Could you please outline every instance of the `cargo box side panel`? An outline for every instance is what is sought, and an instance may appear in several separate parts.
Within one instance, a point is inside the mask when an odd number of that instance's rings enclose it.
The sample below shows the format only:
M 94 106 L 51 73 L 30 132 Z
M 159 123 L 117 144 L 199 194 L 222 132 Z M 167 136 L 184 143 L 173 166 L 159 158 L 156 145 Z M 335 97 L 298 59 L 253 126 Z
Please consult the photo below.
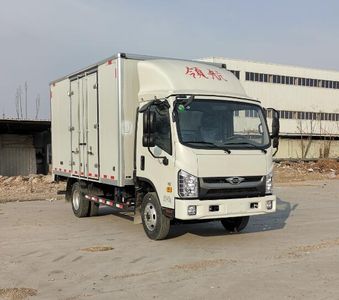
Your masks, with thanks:
M 117 185 L 119 181 L 119 166 L 120 168 L 119 159 L 119 114 L 118 91 L 117 87 L 118 83 L 118 76 L 116 59 L 105 63 L 98 67 L 99 111 L 99 150 L 100 172 L 100 181 L 109 184 Z
M 124 164 L 124 181 L 126 185 L 133 184 L 134 159 L 135 141 L 136 113 L 137 108 L 139 103 L 138 100 L 139 84 L 137 68 L 138 60 L 123 60 L 123 70 L 122 74 L 123 78 L 122 85 L 122 98 L 123 96 L 122 104 L 122 108 L 123 112 L 122 117 L 122 133 L 123 147 L 124 151 L 122 152 Z
M 68 95 L 70 88 L 70 83 L 68 79 L 58 82 L 51 85 L 51 121 L 52 143 L 52 157 L 53 171 L 59 174 L 62 173 L 70 175 L 71 165 L 71 147 L 70 124 L 70 99 Z

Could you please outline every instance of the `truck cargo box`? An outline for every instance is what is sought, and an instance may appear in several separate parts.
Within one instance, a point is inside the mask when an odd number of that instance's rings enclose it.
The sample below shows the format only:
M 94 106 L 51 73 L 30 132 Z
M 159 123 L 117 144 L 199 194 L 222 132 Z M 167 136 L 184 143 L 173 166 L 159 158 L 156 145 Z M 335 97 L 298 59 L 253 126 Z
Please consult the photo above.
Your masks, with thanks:
M 138 100 L 137 96 L 139 89 L 137 77 L 137 60 L 127 60 L 119 56 L 110 59 L 64 78 L 51 82 L 51 94 L 53 167 L 54 174 L 58 175 L 85 178 L 89 180 L 120 186 L 133 184 L 133 166 L 135 119 Z

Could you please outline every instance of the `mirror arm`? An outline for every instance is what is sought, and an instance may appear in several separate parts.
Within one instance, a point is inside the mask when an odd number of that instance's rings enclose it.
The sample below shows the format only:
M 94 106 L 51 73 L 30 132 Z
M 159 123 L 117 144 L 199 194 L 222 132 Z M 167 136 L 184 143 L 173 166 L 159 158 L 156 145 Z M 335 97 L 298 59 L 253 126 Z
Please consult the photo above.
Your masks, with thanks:
M 150 147 L 147 147 L 149 152 L 153 158 L 159 159 L 163 159 L 163 163 L 164 165 L 168 165 L 168 158 L 165 156 L 155 156 L 153 152 L 151 151 Z

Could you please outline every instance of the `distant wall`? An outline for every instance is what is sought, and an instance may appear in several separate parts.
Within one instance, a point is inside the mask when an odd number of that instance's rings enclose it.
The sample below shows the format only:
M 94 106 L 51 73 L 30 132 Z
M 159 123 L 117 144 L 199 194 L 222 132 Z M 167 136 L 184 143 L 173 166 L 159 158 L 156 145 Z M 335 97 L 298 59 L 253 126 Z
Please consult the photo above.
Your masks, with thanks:
M 23 175 L 23 176 L 36 173 L 37 172 L 36 151 L 34 145 L 33 136 L 31 135 L 1 134 L 0 137 L 0 175 L 9 176 Z
M 339 158 L 339 140 L 311 140 L 310 146 L 308 151 L 306 149 L 308 145 L 309 141 L 306 137 L 303 140 L 303 147 L 302 144 L 301 138 L 280 138 L 279 150 L 274 158 L 287 159 L 291 158 L 294 159 L 299 159 L 304 158 L 309 159 L 315 159 L 323 157 L 334 158 Z M 302 152 L 302 147 L 304 152 L 307 152 L 303 158 Z

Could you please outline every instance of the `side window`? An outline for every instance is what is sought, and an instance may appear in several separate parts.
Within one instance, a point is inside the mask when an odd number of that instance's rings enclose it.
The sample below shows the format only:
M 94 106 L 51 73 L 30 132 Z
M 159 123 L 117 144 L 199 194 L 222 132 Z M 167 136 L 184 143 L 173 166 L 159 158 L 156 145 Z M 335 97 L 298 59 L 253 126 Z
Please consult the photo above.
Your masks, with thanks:
M 150 109 L 156 113 L 155 130 L 154 137 L 156 146 L 157 146 L 168 153 L 168 154 L 172 155 L 171 131 L 170 125 L 170 121 L 169 112 L 167 108 L 162 108 L 158 106 L 154 105 L 150 108 Z

